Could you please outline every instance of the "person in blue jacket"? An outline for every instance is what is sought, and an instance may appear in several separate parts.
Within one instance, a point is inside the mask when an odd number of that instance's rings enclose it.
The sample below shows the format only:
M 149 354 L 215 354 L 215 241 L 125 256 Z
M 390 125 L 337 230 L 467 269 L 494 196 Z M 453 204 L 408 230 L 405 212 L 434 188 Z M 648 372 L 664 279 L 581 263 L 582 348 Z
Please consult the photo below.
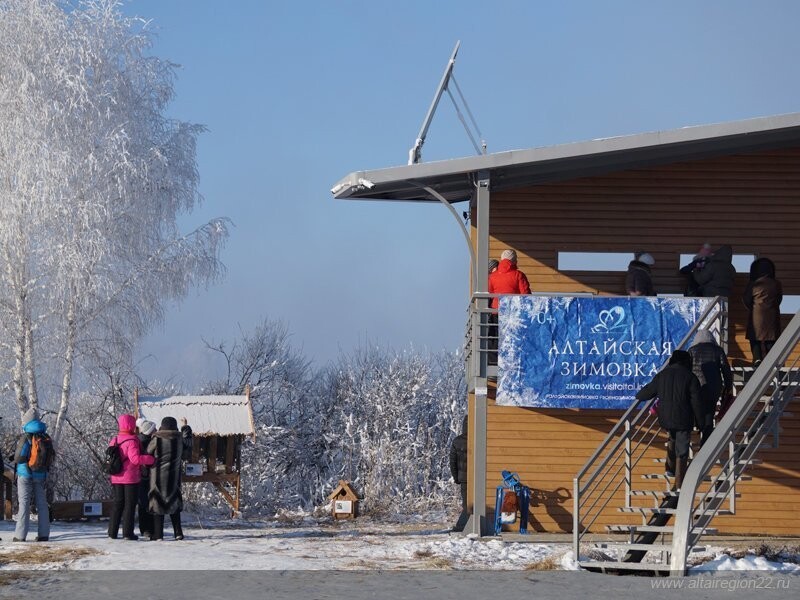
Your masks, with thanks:
M 19 510 L 13 542 L 25 542 L 29 526 L 31 499 L 35 496 L 38 518 L 38 534 L 36 541 L 48 541 L 50 533 L 50 526 L 49 511 L 46 496 L 46 486 L 47 470 L 31 470 L 28 464 L 33 436 L 39 434 L 44 434 L 47 428 L 45 423 L 39 420 L 36 408 L 31 408 L 22 417 L 24 435 L 20 439 L 15 456 Z

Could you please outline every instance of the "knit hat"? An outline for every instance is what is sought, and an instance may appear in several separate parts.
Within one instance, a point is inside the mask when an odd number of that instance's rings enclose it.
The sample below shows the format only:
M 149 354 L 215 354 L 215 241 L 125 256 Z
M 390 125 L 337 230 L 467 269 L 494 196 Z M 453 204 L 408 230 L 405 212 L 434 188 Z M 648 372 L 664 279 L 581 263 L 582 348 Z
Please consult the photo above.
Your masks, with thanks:
M 137 426 L 141 434 L 147 435 L 151 435 L 156 431 L 156 425 L 151 421 L 145 420 L 140 418 L 137 422 Z M 138 422 L 141 421 L 141 423 Z
M 136 420 L 136 427 L 141 431 L 142 424 L 146 421 L 145 420 L 143 417 L 141 417 Z
M 499 264 L 498 260 L 492 259 L 488 261 L 488 272 L 490 273 L 496 269 L 498 268 Z
M 655 264 L 654 258 L 649 253 L 645 252 L 638 255 L 638 261 L 647 265 L 651 266 Z
M 713 334 L 709 330 L 701 329 L 696 334 L 694 338 L 693 344 L 695 345 L 705 343 L 714 343 L 715 341 Z
M 161 422 L 160 430 L 171 430 L 176 431 L 178 430 L 176 418 L 167 416 L 163 418 Z
M 514 263 L 518 262 L 517 261 L 517 256 L 516 252 L 512 249 L 507 249 L 502 252 L 501 256 L 501 260 L 506 259 Z
M 692 360 L 691 356 L 687 351 L 679 350 L 675 350 L 672 354 L 669 360 L 669 365 L 679 364 L 684 366 L 691 369 L 692 364 Z
M 35 407 L 31 407 L 31 408 L 23 414 L 22 421 L 23 425 L 35 420 L 39 419 L 38 411 Z

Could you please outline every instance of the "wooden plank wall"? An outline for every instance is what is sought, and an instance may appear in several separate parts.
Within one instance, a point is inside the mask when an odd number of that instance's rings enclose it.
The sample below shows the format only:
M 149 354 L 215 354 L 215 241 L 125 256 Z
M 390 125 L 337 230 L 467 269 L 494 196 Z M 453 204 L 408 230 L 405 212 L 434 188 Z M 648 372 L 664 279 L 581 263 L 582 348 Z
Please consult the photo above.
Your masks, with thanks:
M 545 532 L 570 532 L 572 528 L 573 498 L 572 489 L 574 477 L 619 418 L 621 411 L 594 411 L 570 409 L 529 409 L 494 405 L 494 391 L 491 387 L 487 419 L 487 479 L 486 483 L 487 515 L 493 515 L 495 488 L 502 483 L 501 470 L 518 472 L 522 481 L 533 490 L 529 530 Z M 800 400 L 795 400 L 790 410 L 794 415 L 781 420 L 780 448 L 761 450 L 758 456 L 764 463 L 751 467 L 747 472 L 753 479 L 737 484 L 737 511 L 735 515 L 717 517 L 713 525 L 722 533 L 782 535 L 800 535 L 800 424 Z M 633 472 L 632 483 L 634 489 L 649 490 L 664 490 L 664 482 L 643 480 L 642 474 L 663 472 L 663 465 L 650 460 L 665 457 L 664 447 L 657 440 Z M 621 490 L 607 510 L 600 515 L 591 530 L 602 532 L 605 525 L 642 523 L 641 516 L 619 513 L 615 508 L 624 504 Z M 642 499 L 633 503 L 638 506 L 652 506 L 652 499 Z M 699 434 L 695 432 L 692 439 L 697 450 L 699 442 Z
M 534 291 L 563 292 L 589 291 L 600 294 L 624 294 L 624 272 L 558 272 L 557 252 L 630 252 L 641 247 L 655 256 L 654 281 L 658 293 L 681 293 L 685 284 L 678 272 L 680 253 L 693 253 L 704 242 L 732 245 L 735 253 L 772 257 L 786 295 L 800 293 L 800 148 L 672 164 L 491 194 L 490 217 L 490 257 L 498 257 L 505 248 L 514 248 Z M 493 515 L 494 490 L 503 468 L 518 472 L 524 482 L 536 490 L 530 528 L 542 531 L 569 531 L 572 527 L 572 479 L 621 414 L 615 411 L 548 410 L 499 407 L 490 399 L 488 412 L 487 503 Z M 795 402 L 795 416 L 782 421 L 781 448 L 762 452 L 764 464 L 752 469 L 753 481 L 743 483 L 736 516 L 719 517 L 714 525 L 722 532 L 800 535 L 800 403 Z M 735 361 L 749 361 L 749 345 L 744 337 L 747 314 L 740 300 L 748 276 L 739 274 L 730 302 L 730 357 Z M 640 522 L 640 517 L 621 514 L 613 510 L 599 518 L 598 525 Z M 640 473 L 654 470 L 648 463 Z M 654 449 L 653 458 L 664 452 Z

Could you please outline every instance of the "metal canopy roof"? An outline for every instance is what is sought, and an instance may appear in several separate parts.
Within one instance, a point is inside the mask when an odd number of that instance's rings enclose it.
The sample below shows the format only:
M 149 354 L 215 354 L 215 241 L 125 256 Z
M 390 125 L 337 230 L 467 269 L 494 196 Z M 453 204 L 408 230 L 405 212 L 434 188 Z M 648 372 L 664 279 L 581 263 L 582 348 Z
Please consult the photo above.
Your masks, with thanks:
M 539 148 L 503 152 L 471 157 L 351 173 L 339 181 L 331 190 L 336 199 L 435 201 L 422 187 L 430 186 L 450 202 L 469 200 L 473 194 L 475 173 L 489 171 L 492 191 L 498 191 L 640 167 L 800 145 L 800 112 L 717 124 L 689 127 L 662 132 L 654 132 Z

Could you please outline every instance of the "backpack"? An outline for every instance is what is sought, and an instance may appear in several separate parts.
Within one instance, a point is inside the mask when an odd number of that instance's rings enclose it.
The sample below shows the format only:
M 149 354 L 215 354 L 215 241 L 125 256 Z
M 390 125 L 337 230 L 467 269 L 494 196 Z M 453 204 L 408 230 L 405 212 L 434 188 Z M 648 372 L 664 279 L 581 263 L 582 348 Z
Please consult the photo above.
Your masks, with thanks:
M 106 448 L 102 466 L 103 472 L 110 475 L 118 475 L 122 470 L 122 455 L 119 448 L 119 442 L 115 437 L 114 444 Z
M 55 450 L 50 436 L 45 433 L 40 434 L 33 434 L 30 443 L 30 452 L 27 464 L 30 470 L 39 472 L 49 470 L 52 465 L 55 458 Z

